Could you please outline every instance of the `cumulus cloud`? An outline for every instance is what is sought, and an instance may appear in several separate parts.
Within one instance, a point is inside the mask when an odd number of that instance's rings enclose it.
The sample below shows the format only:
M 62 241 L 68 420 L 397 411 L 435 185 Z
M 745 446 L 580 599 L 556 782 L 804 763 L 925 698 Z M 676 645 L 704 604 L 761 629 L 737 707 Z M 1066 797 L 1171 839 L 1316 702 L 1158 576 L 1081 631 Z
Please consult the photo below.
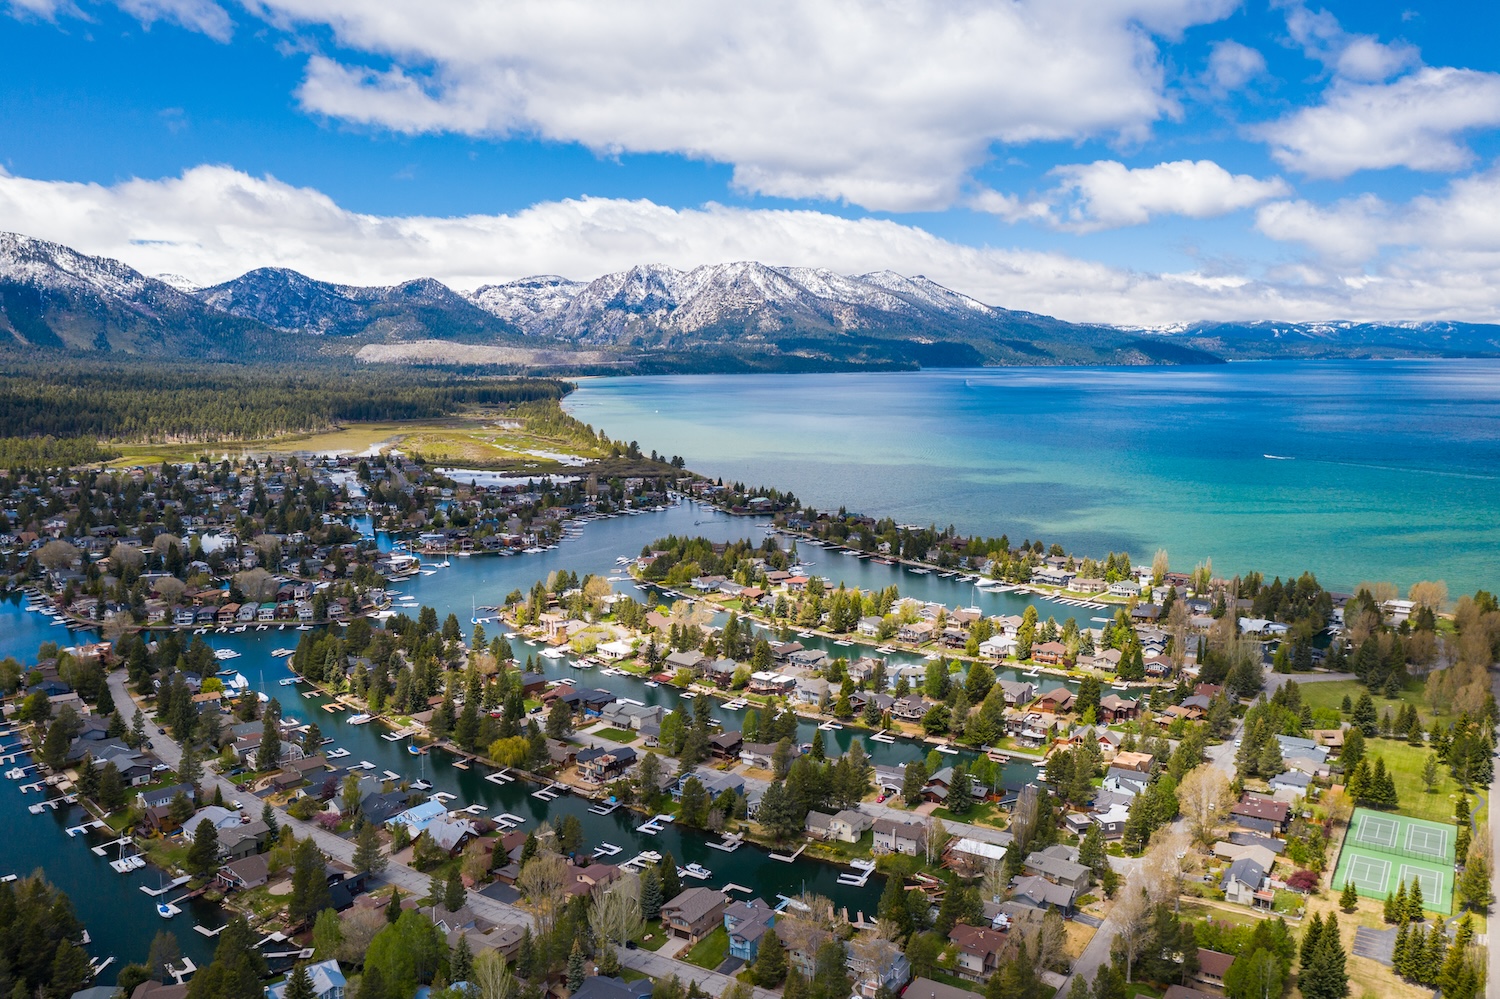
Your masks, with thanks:
M 1441 195 L 1422 195 L 1401 206 L 1369 194 L 1344 199 L 1327 206 L 1299 200 L 1264 205 L 1257 214 L 1257 228 L 1272 239 L 1299 243 L 1343 264 L 1360 263 L 1376 258 L 1387 248 L 1407 248 L 1406 266 L 1419 259 L 1433 266 L 1445 264 L 1461 271 L 1473 271 L 1477 266 L 1489 272 L 1500 270 L 1500 167 L 1492 167 L 1489 171 L 1452 181 Z
M 1266 72 L 1266 63 L 1263 55 L 1257 50 L 1232 40 L 1223 40 L 1212 45 L 1204 81 L 1213 92 L 1221 95 L 1238 90 Z
M 1300 110 L 1257 131 L 1271 145 L 1274 158 L 1289 168 L 1317 177 L 1342 178 L 1361 169 L 1380 169 L 1399 166 L 1426 171 L 1452 171 L 1470 164 L 1473 153 L 1458 138 L 1469 130 L 1500 125 L 1500 74 L 1463 69 L 1426 67 L 1388 83 L 1360 84 L 1336 81 L 1320 106 Z
M 1290 40 L 1302 49 L 1307 57 L 1321 62 L 1329 70 L 1346 79 L 1365 82 L 1381 81 L 1420 62 L 1418 49 L 1403 41 L 1382 44 L 1376 36 L 1353 34 L 1345 31 L 1334 15 L 1322 9 L 1313 12 L 1300 2 L 1288 4 L 1286 18 Z
M 582 145 L 599 152 L 673 153 L 733 165 L 737 189 L 772 196 L 842 200 L 881 210 L 938 210 L 965 199 L 970 171 L 985 161 L 994 145 L 1096 137 L 1140 141 L 1159 118 L 1176 114 L 1155 40 L 1228 15 L 1237 0 L 1127 0 L 1104 7 L 1083 0 L 1024 0 L 995 4 L 893 4 L 858 0 L 735 2 L 728 0 L 526 0 L 477 6 L 464 0 L 436 0 L 418 5 L 372 4 L 364 0 L 262 0 L 251 9 L 289 30 L 327 26 L 346 55 L 310 57 L 298 97 L 306 110 L 342 121 L 408 133 L 451 132 L 488 136 L 523 134 Z
M 1080 232 L 1147 223 L 1154 216 L 1173 214 L 1201 219 L 1221 215 L 1290 194 L 1290 188 L 1279 176 L 1262 180 L 1246 174 L 1232 174 L 1214 162 L 1181 160 L 1133 170 L 1116 161 L 1099 161 L 1089 164 L 1062 166 L 1051 171 L 1062 179 L 1052 198 L 1059 206 L 1058 226 Z
M 111 186 L 35 180 L 0 173 L 0 226 L 123 260 L 147 273 L 177 273 L 201 284 L 219 282 L 259 266 L 287 266 L 317 278 L 359 284 L 387 284 L 427 275 L 461 288 L 543 272 L 586 278 L 651 261 L 687 268 L 698 264 L 749 259 L 857 273 L 886 268 L 926 276 L 986 302 L 1083 321 L 1155 324 L 1204 319 L 1452 318 L 1500 320 L 1500 268 L 1455 270 L 1451 261 L 1409 261 L 1380 273 L 1308 265 L 1268 277 L 1210 265 L 1178 273 L 1145 273 L 1061 254 L 967 246 L 950 242 L 917 227 L 876 219 L 848 219 L 817 211 L 755 210 L 714 205 L 679 210 L 647 201 L 591 198 L 542 203 L 512 214 L 451 217 L 386 217 L 350 212 L 319 191 L 218 166 L 201 166 L 171 179 L 126 181 Z

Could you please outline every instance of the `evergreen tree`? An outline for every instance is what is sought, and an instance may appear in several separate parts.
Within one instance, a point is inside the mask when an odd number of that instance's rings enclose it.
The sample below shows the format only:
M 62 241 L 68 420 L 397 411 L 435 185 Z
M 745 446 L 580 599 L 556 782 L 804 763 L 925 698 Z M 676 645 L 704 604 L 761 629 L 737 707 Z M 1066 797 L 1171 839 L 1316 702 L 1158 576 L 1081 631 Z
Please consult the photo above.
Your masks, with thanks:
M 316 999 L 316 994 L 313 983 L 304 963 L 298 963 L 289 977 L 283 995 L 285 999 Z
M 767 989 L 778 987 L 786 977 L 788 964 L 784 947 L 774 928 L 767 931 L 761 939 L 753 971 L 753 977 L 757 985 Z
M 194 831 L 193 840 L 185 860 L 185 866 L 191 873 L 201 876 L 205 876 L 218 869 L 218 842 L 217 829 L 208 818 L 201 819 Z
M 1324 925 L 1320 914 L 1314 913 L 1307 926 L 1300 946 L 1299 957 L 1299 968 L 1306 969 L 1310 963 L 1320 941 Z
M 667 851 L 657 865 L 661 880 L 663 904 L 670 902 L 681 893 L 682 887 L 675 858 L 671 852 Z
M 567 987 L 571 993 L 576 993 L 582 986 L 586 976 L 586 967 L 584 955 L 579 941 L 575 938 L 572 950 L 567 965 Z
M 445 884 L 442 898 L 444 906 L 449 912 L 455 912 L 464 906 L 466 894 L 458 866 L 454 865 L 450 870 Z
M 1346 965 L 1346 955 L 1341 942 L 1335 915 L 1330 914 L 1319 937 L 1318 945 L 1311 960 L 1301 974 L 1299 982 L 1304 999 L 1345 999 L 1349 992 L 1348 975 Z
M 389 900 L 385 908 L 385 915 L 388 924 L 394 924 L 399 917 L 402 911 L 402 899 L 399 887 L 394 887 Z
M 378 830 L 374 823 L 362 822 L 356 836 L 356 845 L 353 857 L 354 868 L 359 873 L 379 875 L 387 868 L 388 860 L 381 852 Z
M 1423 900 L 1420 878 L 1414 875 L 1411 881 L 1411 885 L 1407 895 L 1406 903 L 1405 918 L 1413 922 L 1420 922 L 1424 919 Z
M 922 802 L 922 790 L 926 786 L 928 775 L 924 762 L 920 760 L 915 760 L 906 764 L 903 777 L 902 796 L 908 807 L 914 807 Z
M 466 935 L 461 934 L 450 958 L 450 977 L 453 983 L 472 983 L 474 961 L 472 951 Z
M 660 875 L 655 868 L 648 867 L 641 877 L 640 882 L 640 902 L 641 914 L 644 920 L 649 923 L 657 921 L 660 917 L 660 912 L 663 901 Z
M 1391 901 L 1389 922 L 1405 922 L 1407 918 L 1406 882 L 1398 882 L 1398 889 Z
M 1358 902 L 1358 896 L 1357 891 L 1352 880 L 1348 880 L 1345 885 L 1341 895 L 1339 904 L 1341 909 L 1347 913 L 1351 913 L 1357 908 Z

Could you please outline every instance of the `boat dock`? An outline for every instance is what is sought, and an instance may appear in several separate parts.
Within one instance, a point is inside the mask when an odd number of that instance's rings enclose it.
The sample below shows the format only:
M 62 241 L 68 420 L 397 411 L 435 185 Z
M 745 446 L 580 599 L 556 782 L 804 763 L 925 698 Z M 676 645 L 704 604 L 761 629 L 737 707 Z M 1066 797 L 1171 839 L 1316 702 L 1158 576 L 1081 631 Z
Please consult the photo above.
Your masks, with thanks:
M 102 821 L 97 819 L 93 819 L 89 821 L 77 826 L 67 828 L 65 832 L 71 838 L 95 828 L 106 828 L 106 824 Z
M 486 775 L 484 779 L 489 782 L 499 785 L 507 784 L 515 781 L 517 779 L 509 773 L 509 767 Z
M 591 813 L 601 815 L 608 815 L 622 806 L 622 803 L 612 798 L 605 802 L 596 803 L 587 809 Z
M 620 869 L 639 874 L 645 866 L 658 863 L 661 859 L 661 854 L 654 851 L 645 851 L 630 860 L 619 865 Z
M 133 839 L 129 836 L 122 836 L 119 838 L 109 842 L 94 846 L 89 849 L 96 855 L 102 857 L 106 856 L 109 849 L 117 846 L 121 847 L 133 844 Z
M 159 897 L 176 888 L 191 881 L 191 877 L 184 875 L 168 883 L 157 889 L 152 889 L 144 885 L 140 886 L 140 890 L 150 896 L 155 897 Z
M 503 813 L 494 817 L 494 820 L 499 827 L 508 831 L 522 825 L 526 820 L 525 818 L 511 813 Z
M 533 791 L 531 796 L 540 800 L 549 802 L 568 792 L 569 788 L 566 784 L 556 782 L 545 788 Z
M 888 744 L 895 744 L 896 738 L 883 729 L 869 737 L 870 741 Z
M 658 814 L 646 822 L 636 828 L 638 832 L 644 832 L 651 835 L 655 835 L 664 830 L 664 825 L 675 821 L 675 816 L 667 814 Z
M 733 883 L 726 883 L 720 890 L 725 893 L 736 891 L 748 894 L 753 894 L 753 889 Z
M 794 853 L 788 856 L 775 853 L 768 854 L 769 858 L 773 860 L 789 863 L 793 862 L 803 853 L 807 845 L 804 841 Z
M 858 887 L 863 887 L 868 883 L 869 879 L 876 868 L 876 864 L 872 861 L 860 860 L 851 860 L 850 865 L 858 874 L 839 873 L 837 880 L 839 884 Z
M 737 850 L 743 844 L 743 840 L 740 834 L 737 833 L 725 834 L 723 841 L 716 843 L 712 842 L 705 844 L 711 848 L 719 850 L 727 853 L 731 853 Z
M 617 856 L 623 849 L 618 846 L 607 842 L 601 844 L 593 853 L 593 858 L 597 860 L 604 857 L 610 857 Z

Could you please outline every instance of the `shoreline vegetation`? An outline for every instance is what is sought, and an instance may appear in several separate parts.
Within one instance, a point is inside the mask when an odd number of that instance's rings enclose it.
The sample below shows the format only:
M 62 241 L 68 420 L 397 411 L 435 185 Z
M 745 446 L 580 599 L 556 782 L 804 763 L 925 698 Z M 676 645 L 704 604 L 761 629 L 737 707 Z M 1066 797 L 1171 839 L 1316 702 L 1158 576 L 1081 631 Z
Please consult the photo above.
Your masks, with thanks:
M 516 889 L 537 925 L 536 951 L 515 965 L 528 990 L 622 964 L 616 947 L 657 917 L 679 872 L 652 868 L 635 880 L 626 933 L 604 933 L 585 951 L 574 938 L 607 903 L 594 891 L 572 904 L 558 887 L 582 835 L 565 820 L 509 852 L 496 832 L 455 851 L 364 818 L 360 778 L 351 772 L 329 793 L 290 763 L 320 754 L 321 731 L 283 724 L 277 702 L 225 686 L 206 631 L 296 627 L 292 671 L 339 701 L 473 761 L 570 784 L 716 836 L 732 833 L 839 865 L 869 856 L 886 876 L 877 937 L 838 920 L 826 899 L 785 915 L 788 940 L 837 938 L 838 954 L 810 956 L 851 990 L 875 938 L 920 974 L 961 980 L 954 927 L 1000 927 L 987 907 L 1018 921 L 1056 859 L 1077 867 L 1067 905 L 1118 928 L 1120 949 L 1093 981 L 1105 999 L 1138 977 L 1159 988 L 1182 980 L 1198 945 L 1274 974 L 1277 997 L 1295 980 L 1305 999 L 1333 999 L 1352 976 L 1401 999 L 1442 980 L 1451 999 L 1481 994 L 1484 975 L 1461 928 L 1452 942 L 1423 928 L 1428 910 L 1483 924 L 1490 904 L 1487 801 L 1470 798 L 1492 782 L 1497 710 L 1487 671 L 1500 655 L 1500 603 L 1484 590 L 1450 603 L 1442 583 L 1362 584 L 1352 594 L 1328 592 L 1315 578 L 1216 577 L 1208 560 L 1182 572 L 1160 551 L 1145 568 L 1123 553 L 1083 556 L 1033 539 L 985 538 L 802 506 L 792 494 L 712 481 L 562 415 L 557 389 L 461 427 L 434 423 L 406 438 L 429 449 L 326 461 L 272 458 L 88 471 L 11 466 L 4 569 L 41 612 L 104 631 L 113 643 L 39 651 L 36 664 L 0 663 L 0 683 L 55 787 L 96 804 L 109 823 L 153 841 L 152 855 L 206 885 L 220 868 L 215 831 L 194 824 L 207 768 L 293 815 L 356 844 L 355 868 L 369 875 L 399 854 L 432 877 L 433 911 L 516 862 Z M 685 497 L 766 518 L 792 542 L 660 537 L 629 562 L 632 580 L 671 603 L 616 593 L 607 578 L 560 570 L 488 608 L 520 641 L 694 694 L 636 738 L 557 683 L 537 687 L 509 640 L 429 607 L 393 609 L 385 589 L 422 552 L 494 554 L 549 546 L 573 518 L 657 508 Z M 1452 823 L 1454 886 L 1400 906 L 1352 891 L 1341 864 L 1357 808 Z M 801 546 L 833 546 L 918 573 L 960 575 L 1110 615 L 1106 621 L 1042 619 L 1034 603 L 1014 619 L 848 587 L 798 564 Z M 115 761 L 69 760 L 90 726 L 134 751 L 150 750 L 148 723 L 170 733 L 175 779 L 193 789 L 148 815 L 129 804 Z M 1036 926 L 1016 924 L 993 978 L 1024 999 L 1046 999 L 1036 974 L 1068 972 L 1086 945 L 1058 918 L 1038 916 Z M 307 880 L 324 856 L 286 827 L 268 853 L 294 884 L 284 915 L 260 893 L 228 898 L 258 922 L 316 939 L 327 907 Z M 933 751 L 880 782 L 859 738 L 841 756 L 797 739 L 797 718 L 927 741 Z M 1242 895 L 1219 847 L 1231 824 L 1251 829 L 1232 809 L 1276 817 L 1283 846 Z M 815 844 L 821 821 L 859 812 L 918 823 L 926 846 L 875 854 L 873 841 Z M 560 474 L 533 487 L 469 487 L 431 469 L 484 448 L 519 471 L 532 459 L 553 462 Z M 1404 953 L 1393 975 L 1350 951 L 1350 918 L 1424 939 L 1421 960 Z M 1236 901 L 1276 913 L 1239 937 L 1209 917 Z M 997 760 L 1041 753 L 1046 779 L 1006 788 Z M 383 554 L 344 521 L 360 516 L 404 538 L 409 551 Z M 612 769 L 609 753 L 576 764 L 593 740 L 645 750 L 639 764 Z M 474 957 L 444 950 L 423 983 L 446 985 Z M 714 725 L 709 699 L 745 701 L 738 734 Z M 754 962 L 742 981 L 797 990 L 782 969 Z M 116 701 L 109 684 L 119 669 L 155 720 Z M 1336 703 L 1305 682 L 1317 673 L 1352 676 Z M 945 822 L 1004 850 L 958 853 Z M 744 784 L 713 795 L 701 776 L 736 770 Z M 832 641 L 837 652 L 796 658 L 802 634 Z M 921 658 L 903 667 L 886 660 L 896 650 Z M 426 797 L 401 780 L 406 807 Z M 367 976 L 384 963 L 355 955 Z M 738 752 L 712 740 L 737 734 Z

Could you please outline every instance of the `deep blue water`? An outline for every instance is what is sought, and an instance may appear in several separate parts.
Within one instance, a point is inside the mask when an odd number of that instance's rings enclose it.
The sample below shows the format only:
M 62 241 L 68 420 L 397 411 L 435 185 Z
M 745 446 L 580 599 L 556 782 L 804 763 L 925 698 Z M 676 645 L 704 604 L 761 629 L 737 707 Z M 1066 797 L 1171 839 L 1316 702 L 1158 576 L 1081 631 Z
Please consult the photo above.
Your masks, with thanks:
M 1495 556 L 1500 549 L 1500 360 L 1283 362 L 1180 368 L 1012 368 L 792 375 L 716 375 L 586 380 L 564 403 L 571 413 L 616 437 L 687 458 L 689 467 L 709 475 L 786 488 L 822 509 L 839 507 L 907 522 L 951 524 L 966 532 L 1053 541 L 1086 555 L 1123 550 L 1142 560 L 1164 546 L 1175 568 L 1188 569 L 1207 557 L 1221 574 L 1260 570 L 1269 578 L 1312 570 L 1328 586 L 1347 589 L 1362 581 L 1443 579 L 1453 595 L 1500 586 Z

